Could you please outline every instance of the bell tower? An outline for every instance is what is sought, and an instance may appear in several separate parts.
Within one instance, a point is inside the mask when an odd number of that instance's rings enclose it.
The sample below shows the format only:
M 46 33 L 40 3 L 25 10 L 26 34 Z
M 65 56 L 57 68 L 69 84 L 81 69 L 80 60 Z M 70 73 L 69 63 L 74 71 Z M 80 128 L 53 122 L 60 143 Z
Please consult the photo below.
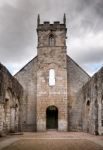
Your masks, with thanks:
M 37 60 L 38 61 L 37 66 L 37 131 L 45 131 L 48 129 L 56 129 L 60 131 L 67 131 L 67 71 L 66 42 L 66 34 L 67 30 L 66 25 L 66 17 L 64 13 L 63 22 L 63 23 L 56 21 L 52 24 L 51 23 L 47 21 L 42 24 L 40 22 L 40 17 L 38 14 L 37 22 L 37 26 L 38 44 L 37 51 L 38 55 Z

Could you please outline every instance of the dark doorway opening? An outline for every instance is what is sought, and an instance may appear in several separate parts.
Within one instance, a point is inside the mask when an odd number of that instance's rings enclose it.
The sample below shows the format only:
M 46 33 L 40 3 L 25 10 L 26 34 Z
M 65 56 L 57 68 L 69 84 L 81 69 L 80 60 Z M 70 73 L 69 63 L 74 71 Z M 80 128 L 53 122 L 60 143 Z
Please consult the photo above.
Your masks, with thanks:
M 53 106 L 49 106 L 46 111 L 46 128 L 49 129 L 58 129 L 58 111 L 57 107 Z

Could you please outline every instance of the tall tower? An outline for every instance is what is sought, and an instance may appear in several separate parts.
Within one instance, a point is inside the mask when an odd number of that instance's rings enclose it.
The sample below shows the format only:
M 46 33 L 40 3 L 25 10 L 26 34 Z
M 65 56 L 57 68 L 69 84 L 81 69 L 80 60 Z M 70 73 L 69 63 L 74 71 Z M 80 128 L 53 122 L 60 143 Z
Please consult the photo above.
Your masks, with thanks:
M 64 14 L 63 23 L 57 22 L 57 21 L 52 24 L 48 22 L 44 22 L 42 25 L 40 22 L 40 17 L 38 14 L 37 25 L 38 45 L 38 49 L 37 47 L 38 52 L 37 81 L 37 131 L 45 131 L 48 129 L 56 129 L 60 131 L 67 131 L 67 70 L 66 49 L 66 30 L 67 32 L 66 25 L 66 18 Z

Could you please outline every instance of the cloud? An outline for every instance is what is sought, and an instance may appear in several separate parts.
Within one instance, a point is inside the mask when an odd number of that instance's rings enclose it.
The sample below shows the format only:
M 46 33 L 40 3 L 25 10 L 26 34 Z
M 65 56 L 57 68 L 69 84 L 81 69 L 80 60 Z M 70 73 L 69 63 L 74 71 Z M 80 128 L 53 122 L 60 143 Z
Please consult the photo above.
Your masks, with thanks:
M 83 62 L 81 63 L 94 63 L 99 62 L 97 63 L 103 62 L 103 56 L 102 58 L 103 54 L 103 32 L 99 32 L 98 34 L 94 34 L 93 32 L 89 32 L 89 33 L 82 37 L 71 39 L 69 43 L 71 49 L 69 53 L 68 51 L 68 55 L 70 52 L 70 55 L 74 55 L 71 57 L 74 57 L 79 63 Z
M 68 49 L 68 53 L 82 66 L 87 64 L 90 66 L 94 63 L 98 64 L 102 63 L 102 51 L 103 47 L 102 43 L 103 35 L 103 0 L 75 0 L 75 2 L 72 0 L 44 0 L 9 0 L 11 1 L 5 0 L 0 0 L 0 61 L 4 64 L 9 68 L 14 68 L 9 70 L 15 73 L 19 69 L 27 62 L 35 56 L 37 48 L 37 40 L 36 29 L 37 21 L 36 23 L 37 18 L 37 14 L 40 13 L 41 17 L 41 22 L 48 20 L 52 22 L 59 19 L 62 23 L 63 15 L 66 12 L 67 20 L 67 26 L 68 30 L 67 34 L 68 38 L 67 41 Z
M 10 5 L 12 4 L 7 4 L 7 3 L 1 7 L 0 12 L 0 22 L 2 23 L 0 26 L 0 61 L 1 59 L 4 63 L 6 61 L 15 63 L 16 62 L 17 62 L 19 58 L 19 62 L 18 63 L 22 62 L 30 55 L 28 54 L 32 55 L 33 51 L 35 51 L 34 46 L 35 48 L 36 42 L 36 38 L 34 35 L 34 25 L 32 20 L 34 20 L 32 12 L 34 10 L 31 10 L 31 12 L 27 13 L 26 10 L 20 8 L 19 5 L 20 4 L 15 3 L 15 6 Z

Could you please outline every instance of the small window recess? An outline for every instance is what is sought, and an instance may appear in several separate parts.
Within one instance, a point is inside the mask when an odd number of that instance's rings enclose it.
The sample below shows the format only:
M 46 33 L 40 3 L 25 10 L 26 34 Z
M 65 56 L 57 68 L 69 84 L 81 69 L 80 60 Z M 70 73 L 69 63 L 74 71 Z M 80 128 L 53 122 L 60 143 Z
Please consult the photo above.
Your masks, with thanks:
M 49 37 L 49 46 L 55 46 L 55 38 L 53 34 L 50 34 Z
M 90 106 L 90 101 L 88 100 L 86 104 L 88 105 L 86 106 Z
M 101 120 L 101 125 L 103 128 L 103 120 Z
M 55 70 L 54 69 L 50 69 L 49 72 L 49 86 L 55 86 Z

